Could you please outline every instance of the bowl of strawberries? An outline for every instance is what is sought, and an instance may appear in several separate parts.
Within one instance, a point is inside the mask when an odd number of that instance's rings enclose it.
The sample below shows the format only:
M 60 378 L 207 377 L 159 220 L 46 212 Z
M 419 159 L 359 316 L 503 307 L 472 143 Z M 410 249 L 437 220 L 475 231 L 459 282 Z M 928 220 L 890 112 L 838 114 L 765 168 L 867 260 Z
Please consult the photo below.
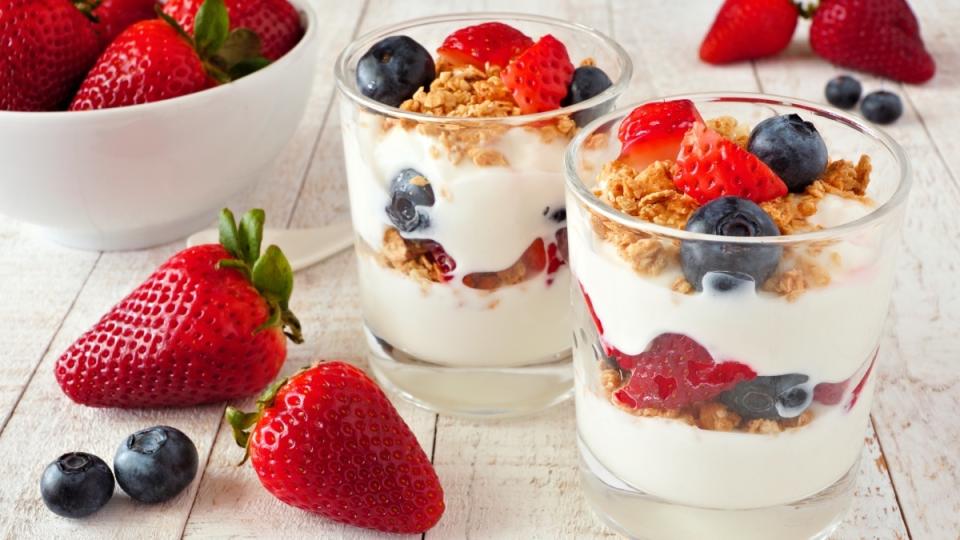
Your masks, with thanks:
M 162 4 L 147 0 L 0 0 L 0 42 L 6 44 L 0 67 L 0 213 L 38 226 L 53 240 L 76 248 L 102 250 L 135 249 L 172 241 L 206 225 L 212 212 L 262 177 L 292 137 L 304 115 L 312 85 L 317 43 L 316 13 L 309 0 L 167 0 Z

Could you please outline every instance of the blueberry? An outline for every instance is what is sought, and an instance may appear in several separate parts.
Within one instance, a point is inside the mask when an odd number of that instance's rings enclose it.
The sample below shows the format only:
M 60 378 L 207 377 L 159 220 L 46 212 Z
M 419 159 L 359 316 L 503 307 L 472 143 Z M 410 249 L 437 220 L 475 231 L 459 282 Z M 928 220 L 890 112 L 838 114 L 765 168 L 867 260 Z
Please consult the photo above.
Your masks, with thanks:
M 796 114 L 789 114 L 769 118 L 757 124 L 751 133 L 747 150 L 755 155 L 767 165 L 784 181 L 791 192 L 801 193 L 825 170 L 828 159 L 827 148 L 821 136 L 813 124 L 804 120 Z
M 862 92 L 862 87 L 860 82 L 856 79 L 848 75 L 840 75 L 830 80 L 825 89 L 825 97 L 829 103 L 839 108 L 848 109 L 854 107 L 859 100 Z
M 431 186 L 422 174 L 415 170 L 410 168 L 401 170 L 391 181 L 390 188 L 391 201 L 386 209 L 386 214 L 397 229 L 404 232 L 410 232 L 428 227 L 430 222 L 428 215 L 422 212 L 419 207 L 429 207 L 435 203 L 435 197 Z
M 83 452 L 66 453 L 46 467 L 41 478 L 40 485 L 41 495 L 46 506 L 55 513 L 63 517 L 78 518 L 92 514 L 104 506 L 112 497 L 114 490 L 114 477 L 106 463 L 99 457 Z
M 758 288 L 775 270 L 782 254 L 782 247 L 775 245 L 754 245 L 699 241 L 682 241 L 680 251 L 682 267 L 685 278 L 697 291 L 702 290 L 704 275 L 713 272 L 723 272 L 741 279 L 751 279 Z M 721 236 L 742 237 L 776 236 L 780 232 L 772 219 L 757 205 L 750 200 L 736 197 L 722 197 L 709 202 L 695 211 L 689 219 L 685 227 L 687 231 Z
M 409 98 L 421 87 L 428 88 L 435 77 L 435 65 L 430 53 L 412 38 L 405 36 L 391 36 L 383 39 L 372 46 L 359 60 L 356 73 L 357 84 L 362 94 L 384 104 L 396 107 Z
M 566 221 L 566 212 L 565 208 L 558 208 L 550 215 L 550 219 L 558 223 L 562 223 Z
M 719 395 L 719 400 L 725 405 L 745 419 L 754 419 L 761 418 L 777 420 L 797 417 L 811 405 L 813 395 L 812 386 L 807 375 L 797 374 L 788 374 L 779 376 L 762 376 L 737 384 L 734 388 Z
M 194 444 L 183 432 L 168 426 L 157 426 L 141 430 L 129 436 L 119 447 L 114 458 L 114 467 L 118 484 L 131 498 L 144 503 L 157 503 L 167 501 L 175 496 L 191 483 L 196 474 L 198 466 L 198 453 Z
M 603 70 L 593 66 L 581 66 L 575 69 L 567 94 L 560 104 L 564 106 L 573 105 L 587 100 L 598 95 L 611 86 L 612 82 Z M 574 113 L 572 117 L 578 126 L 582 126 L 605 113 L 609 108 L 610 103 L 605 107 L 595 107 Z
M 881 90 L 869 94 L 865 96 L 861 104 L 861 111 L 865 118 L 870 121 L 879 124 L 889 124 L 895 121 L 902 115 L 903 107 L 901 100 L 898 95 L 891 92 Z
M 702 278 L 703 288 L 705 290 L 713 291 L 721 293 L 725 293 L 741 289 L 747 285 L 753 285 L 753 280 L 749 275 L 730 272 L 716 272 L 709 272 Z

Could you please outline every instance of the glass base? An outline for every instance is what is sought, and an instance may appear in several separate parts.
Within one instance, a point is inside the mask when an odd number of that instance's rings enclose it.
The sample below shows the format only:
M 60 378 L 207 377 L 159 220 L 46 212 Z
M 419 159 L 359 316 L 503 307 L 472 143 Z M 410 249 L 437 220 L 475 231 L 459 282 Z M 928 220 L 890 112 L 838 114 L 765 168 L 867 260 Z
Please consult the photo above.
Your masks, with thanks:
M 573 392 L 573 372 L 569 350 L 545 362 L 525 366 L 486 368 L 446 366 L 421 361 L 393 348 L 375 336 L 365 327 L 369 350 L 369 361 L 376 379 L 385 389 L 418 406 L 437 413 L 473 418 L 501 418 L 527 415 L 539 412 L 569 399 Z
M 692 538 L 751 540 L 767 540 L 774 537 L 779 540 L 826 539 L 836 529 L 851 506 L 856 477 L 859 468 L 858 463 L 834 484 L 814 495 L 793 503 L 759 508 L 730 510 L 695 507 L 669 501 L 634 489 L 620 481 L 596 459 L 583 441 L 578 438 L 580 454 L 581 487 L 595 514 L 610 528 L 632 539 L 659 540 L 688 540 Z

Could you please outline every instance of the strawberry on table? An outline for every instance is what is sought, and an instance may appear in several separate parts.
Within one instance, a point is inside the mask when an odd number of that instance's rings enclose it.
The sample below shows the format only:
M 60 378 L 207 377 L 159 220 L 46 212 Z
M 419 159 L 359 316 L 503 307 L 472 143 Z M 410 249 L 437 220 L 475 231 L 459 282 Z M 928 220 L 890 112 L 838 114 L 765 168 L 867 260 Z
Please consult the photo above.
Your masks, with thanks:
M 932 78 L 936 70 L 935 62 L 924 46 L 917 19 L 905 0 L 822 0 L 814 15 L 810 30 L 810 44 L 815 53 L 835 64 L 864 71 L 907 83 L 922 83 Z
M 716 362 L 704 347 L 684 334 L 660 334 L 653 339 L 646 351 L 637 355 L 626 355 L 616 350 L 613 354 L 621 369 L 630 372 L 628 382 L 614 393 L 615 400 L 630 408 L 654 407 L 672 409 L 679 409 L 694 403 L 711 399 L 740 382 L 755 379 L 756 373 L 746 365 L 732 361 Z
M 566 95 L 573 76 L 574 68 L 569 58 L 566 48 L 559 40 L 548 34 L 511 61 L 501 74 L 501 78 L 524 114 L 538 113 L 558 109 Z
M 260 253 L 264 212 L 256 209 L 244 215 L 238 228 L 230 211 L 225 209 L 220 216 L 221 243 L 191 247 L 174 255 L 67 349 L 55 364 L 55 376 L 63 392 L 74 401 L 87 406 L 133 408 L 188 406 L 253 395 L 276 377 L 286 357 L 286 338 L 301 344 L 300 324 L 287 305 L 293 288 L 292 270 L 282 252 L 274 245 Z
M 230 29 L 248 28 L 261 38 L 263 56 L 271 60 L 277 60 L 294 47 L 304 34 L 299 15 L 292 5 L 285 0 L 226 0 L 225 4 L 231 21 Z M 164 5 L 163 11 L 186 29 L 193 29 L 196 15 L 204 0 L 169 0 Z
M 489 22 L 467 27 L 456 31 L 447 37 L 438 50 L 439 54 L 454 65 L 474 65 L 482 70 L 487 63 L 504 68 L 511 60 L 534 44 L 533 40 L 515 28 L 500 22 Z
M 786 195 L 788 191 L 786 184 L 765 164 L 758 158 L 709 128 L 701 121 L 697 121 L 684 137 L 672 173 L 675 187 L 703 204 L 720 197 L 731 196 L 746 198 L 758 204 Z
M 342 523 L 394 533 L 421 533 L 433 527 L 444 513 L 443 490 L 433 467 L 414 435 L 380 388 L 358 368 L 342 362 L 322 362 L 274 384 L 258 399 L 256 413 L 244 413 L 232 407 L 226 410 L 227 421 L 233 428 L 236 442 L 245 449 L 263 486 L 282 502 Z
M 136 23 L 125 30 L 107 47 L 85 79 L 70 106 L 70 110 L 85 110 L 111 108 L 159 101 L 193 93 L 240 78 L 267 65 L 269 61 L 260 55 L 260 42 L 256 34 L 245 28 L 229 31 L 229 19 L 223 0 L 206 0 L 195 21 L 194 37 L 187 35 L 179 25 L 167 17 Z
M 764 57 L 776 54 L 785 49 L 791 40 L 797 24 L 799 12 L 797 7 L 792 0 L 726 0 L 720 9 L 708 33 L 701 44 L 699 55 L 703 61 L 714 64 L 721 64 Z
M 100 42 L 92 22 L 68 0 L 0 0 L 0 43 L 3 49 L 0 55 L 0 110 L 27 111 L 47 111 L 65 106 L 76 87 L 96 60 L 101 49 Z
M 649 103 L 634 109 L 620 125 L 618 137 L 622 145 L 620 159 L 638 170 L 642 170 L 655 161 L 675 159 L 679 153 L 681 141 L 686 133 L 695 123 L 702 120 L 693 103 L 689 100 L 676 100 L 670 101 Z

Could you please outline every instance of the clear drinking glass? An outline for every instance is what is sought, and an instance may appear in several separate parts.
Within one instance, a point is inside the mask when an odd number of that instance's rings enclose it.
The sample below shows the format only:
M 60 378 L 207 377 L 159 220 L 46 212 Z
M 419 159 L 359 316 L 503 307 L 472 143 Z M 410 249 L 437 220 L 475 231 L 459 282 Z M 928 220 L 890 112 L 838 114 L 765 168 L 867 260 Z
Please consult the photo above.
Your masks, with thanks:
M 795 113 L 812 122 L 823 136 L 831 158 L 857 161 L 862 153 L 871 157 L 873 168 L 867 194 L 875 203 L 872 213 L 845 224 L 808 233 L 771 237 L 722 237 L 693 233 L 644 221 L 614 210 L 595 195 L 595 182 L 602 165 L 614 159 L 621 148 L 614 134 L 629 109 L 597 119 L 578 134 L 566 154 L 568 238 L 573 279 L 575 392 L 583 490 L 599 517 L 631 538 L 668 539 L 711 538 L 825 538 L 842 519 L 850 505 L 876 380 L 874 364 L 893 286 L 894 263 L 910 182 L 909 168 L 901 147 L 884 133 L 849 115 L 799 100 L 752 94 L 703 94 L 667 99 L 691 99 L 705 119 L 728 115 L 751 126 L 772 115 Z M 674 410 L 638 407 L 630 388 L 663 388 L 671 382 L 651 360 L 670 348 L 674 357 L 711 363 L 678 333 L 701 345 L 715 364 L 732 361 L 755 372 L 755 381 L 792 387 L 768 402 L 769 391 L 740 391 Z M 684 242 L 738 251 L 744 256 L 772 250 L 781 254 L 773 288 L 734 287 L 720 275 L 706 274 L 702 293 L 676 286 L 682 271 L 677 251 Z M 730 418 L 729 399 L 757 408 L 764 416 Z M 659 260 L 660 270 L 643 273 L 645 258 Z M 611 244 L 611 231 L 626 242 L 625 252 Z M 628 263 L 622 252 L 639 258 Z M 797 294 L 782 294 L 792 286 Z
M 362 308 L 371 366 L 380 383 L 406 399 L 434 411 L 471 416 L 502 416 L 528 413 L 554 405 L 571 395 L 569 295 L 562 164 L 564 149 L 580 124 L 609 111 L 629 80 L 632 68 L 627 54 L 614 42 L 591 28 L 546 17 L 499 13 L 476 13 L 423 18 L 376 30 L 356 40 L 341 53 L 336 68 L 342 130 L 356 247 Z M 407 35 L 433 52 L 454 29 L 489 21 L 502 21 L 536 39 L 549 33 L 564 43 L 575 66 L 589 58 L 611 78 L 613 85 L 601 94 L 583 102 L 549 112 L 521 116 L 469 118 L 421 114 L 382 104 L 361 95 L 354 80 L 358 60 L 374 43 L 387 36 Z M 428 208 L 418 206 L 430 224 L 412 231 L 399 231 L 387 214 L 392 179 L 408 168 L 433 190 L 435 201 Z

